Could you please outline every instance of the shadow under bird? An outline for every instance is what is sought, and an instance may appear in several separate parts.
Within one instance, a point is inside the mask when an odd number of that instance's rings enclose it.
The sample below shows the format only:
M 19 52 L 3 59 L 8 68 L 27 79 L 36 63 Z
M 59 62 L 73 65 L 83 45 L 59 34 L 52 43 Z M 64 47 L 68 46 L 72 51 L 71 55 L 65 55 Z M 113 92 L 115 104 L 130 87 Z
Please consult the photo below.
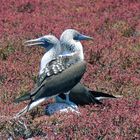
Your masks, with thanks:
M 65 55 L 76 51 L 71 47 L 79 45 L 82 46 L 80 42 L 79 41 L 81 40 L 92 39 L 92 38 L 81 34 L 75 30 L 71 29 L 67 29 L 67 30 L 63 32 L 60 38 L 61 46 L 58 39 L 52 35 L 48 35 L 41 37 L 37 39 L 33 39 L 28 41 L 26 41 L 25 45 L 30 46 L 34 46 L 38 45 L 43 47 L 46 49 L 46 53 L 44 55 L 41 60 L 40 68 L 38 81 L 41 81 L 45 66 L 52 60 L 60 55 Z M 89 89 L 80 83 L 79 83 L 73 88 L 72 88 L 69 95 L 70 101 L 78 105 L 83 105 L 93 103 L 101 104 L 100 100 L 102 99 L 115 98 L 116 98 L 115 96 L 100 92 L 93 91 L 90 89 Z M 30 98 L 30 94 L 28 93 L 16 99 L 15 101 L 18 102 L 31 99 Z M 56 101 L 59 102 L 64 102 L 65 99 L 66 101 L 66 97 L 64 94 L 60 94 L 60 95 L 56 97 Z M 48 40 L 52 40 L 50 42 L 54 42 L 49 46 L 48 47 Z M 81 56 L 83 60 L 84 58 L 84 57 L 82 53 Z M 69 37 L 69 34 L 73 34 L 71 35 Z M 67 47 L 65 46 L 69 46 Z M 69 47 L 70 46 L 70 49 Z

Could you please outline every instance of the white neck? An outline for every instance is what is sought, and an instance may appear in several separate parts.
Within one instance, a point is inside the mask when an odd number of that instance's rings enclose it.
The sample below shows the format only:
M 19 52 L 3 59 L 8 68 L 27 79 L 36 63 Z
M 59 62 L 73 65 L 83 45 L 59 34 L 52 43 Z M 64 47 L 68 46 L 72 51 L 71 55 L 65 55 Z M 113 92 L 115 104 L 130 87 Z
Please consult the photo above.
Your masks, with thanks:
M 82 44 L 78 41 L 76 41 L 72 39 L 72 40 L 69 41 L 65 40 L 64 42 L 64 39 L 61 43 L 61 54 L 66 54 L 78 51 L 79 53 L 79 55 L 77 57 L 79 62 L 80 59 L 80 61 L 83 60 L 84 60 L 83 48 Z
M 61 51 L 60 50 L 60 46 L 56 47 L 52 47 L 48 52 L 46 49 L 46 52 L 43 56 L 41 60 L 40 65 L 39 75 L 41 75 L 44 71 L 45 66 L 46 68 L 46 64 L 48 64 L 51 60 L 55 58 L 59 55 Z

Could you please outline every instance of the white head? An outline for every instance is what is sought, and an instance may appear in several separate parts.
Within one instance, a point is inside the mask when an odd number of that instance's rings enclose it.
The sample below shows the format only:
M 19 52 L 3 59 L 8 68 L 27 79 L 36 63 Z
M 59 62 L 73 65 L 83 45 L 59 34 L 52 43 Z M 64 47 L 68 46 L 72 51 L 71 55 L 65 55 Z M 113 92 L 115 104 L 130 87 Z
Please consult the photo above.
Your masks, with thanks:
M 60 41 L 68 40 L 67 41 L 72 39 L 76 41 L 88 40 L 92 40 L 93 38 L 92 37 L 81 34 L 76 30 L 74 29 L 67 29 L 61 34 L 60 39 Z
M 78 59 L 82 60 L 84 59 L 83 50 L 82 43 L 81 45 L 80 41 L 85 40 L 89 40 L 93 39 L 93 38 L 79 33 L 79 32 L 73 29 L 68 29 L 64 31 L 60 37 L 60 39 L 61 49 L 62 53 L 66 54 L 67 53 L 76 52 L 74 51 L 79 51 L 79 57 Z
M 60 48 L 60 43 L 58 39 L 53 35 L 46 35 L 41 37 L 40 37 L 36 39 L 32 39 L 24 42 L 24 45 L 27 46 L 37 46 L 37 45 L 45 48 L 47 52 L 48 51 L 52 48 L 54 47 L 57 48 L 55 47 L 59 48 L 58 47 Z
M 39 38 L 35 39 L 33 39 L 29 40 L 24 43 L 25 46 L 40 46 L 45 48 L 46 50 L 46 52 L 42 58 L 41 61 L 39 74 L 42 74 L 43 72 L 44 67 L 45 69 L 46 64 L 50 62 L 53 59 L 59 55 L 61 51 L 60 44 L 60 42 L 55 36 L 51 35 L 46 35 Z

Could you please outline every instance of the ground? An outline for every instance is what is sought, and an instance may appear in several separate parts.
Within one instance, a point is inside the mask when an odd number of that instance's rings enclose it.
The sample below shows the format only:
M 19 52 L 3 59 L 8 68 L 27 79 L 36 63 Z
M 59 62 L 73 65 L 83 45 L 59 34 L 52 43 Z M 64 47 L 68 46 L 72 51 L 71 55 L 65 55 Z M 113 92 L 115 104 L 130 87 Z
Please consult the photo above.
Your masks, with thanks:
M 103 139 L 108 140 L 135 140 L 140 139 L 140 66 L 140 4 L 139 0 L 86 0 L 70 1 L 63 0 L 59 1 L 49 0 L 26 0 L 22 1 L 14 0 L 1 0 L 0 11 L 0 101 L 0 138 L 5 139 L 11 136 L 16 139 L 34 138 L 35 139 L 49 139 L 53 140 L 58 139 L 65 139 L 69 140 L 73 139 L 78 140 L 92 139 L 101 140 Z M 81 114 L 79 115 L 70 113 L 61 114 L 57 114 L 50 116 L 45 116 L 42 111 L 49 102 L 42 105 L 18 120 L 10 119 L 15 114 L 27 104 L 27 102 L 16 104 L 12 101 L 17 97 L 29 91 L 34 87 L 38 73 L 40 60 L 44 52 L 43 48 L 37 47 L 26 47 L 22 45 L 25 40 L 34 38 L 51 33 L 59 37 L 63 31 L 68 28 L 73 28 L 82 33 L 94 37 L 93 41 L 82 42 L 84 49 L 85 58 L 88 64 L 87 71 L 81 81 L 90 88 L 94 90 L 116 95 L 123 95 L 123 97 L 115 100 L 109 100 L 103 101 L 103 105 L 88 105 L 80 107 Z M 25 128 L 20 122 L 24 122 L 27 127 L 27 131 Z

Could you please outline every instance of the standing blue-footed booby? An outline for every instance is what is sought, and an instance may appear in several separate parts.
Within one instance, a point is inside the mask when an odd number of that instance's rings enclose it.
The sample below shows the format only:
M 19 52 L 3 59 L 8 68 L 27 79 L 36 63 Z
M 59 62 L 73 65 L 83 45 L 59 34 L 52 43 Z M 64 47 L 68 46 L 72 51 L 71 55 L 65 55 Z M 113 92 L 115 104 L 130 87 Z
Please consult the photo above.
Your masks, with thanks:
M 56 58 L 49 62 L 43 70 L 43 77 L 42 74 L 39 83 L 39 85 L 35 90 L 30 93 L 30 97 L 31 101 L 27 106 L 16 115 L 16 117 L 18 117 L 23 114 L 32 109 L 41 103 L 49 98 L 55 97 L 56 96 L 62 93 L 64 93 L 68 94 L 71 89 L 79 82 L 83 75 L 86 69 L 86 65 L 85 61 L 82 60 L 77 62 L 78 63 L 74 63 L 77 58 L 78 54 L 79 56 L 79 51 L 77 51 L 70 54 L 62 55 L 60 55 Z M 49 48 L 54 45 L 49 39 L 47 42 Z M 29 42 L 30 46 L 34 44 L 30 42 L 32 41 L 25 42 L 27 46 Z M 59 41 L 56 39 L 57 40 L 55 43 L 57 42 L 59 45 Z M 43 44 L 42 42 L 41 40 L 41 44 Z M 56 43 L 55 45 L 57 45 Z
M 59 57 L 67 56 L 68 57 L 72 55 L 74 55 L 75 56 L 69 64 L 74 64 L 76 63 L 84 60 L 83 48 L 81 42 L 80 44 L 80 40 L 87 40 L 92 39 L 91 37 L 80 34 L 79 32 L 73 29 L 68 29 L 61 35 L 60 40 L 62 46 L 61 47 L 59 42 L 58 44 L 58 39 L 57 39 L 53 36 L 52 35 L 48 35 L 41 37 L 37 39 L 33 39 L 25 42 L 26 47 L 27 46 L 40 45 L 46 48 L 47 52 L 42 58 L 41 61 L 40 69 L 39 74 L 39 82 L 43 74 L 46 69 L 44 69 L 46 64 L 48 64 L 48 63 L 59 55 Z M 73 103 L 69 101 L 69 93 L 65 93 L 66 95 L 66 102 L 70 104 L 72 104 Z M 48 48 L 48 42 L 52 44 L 51 46 L 50 44 Z M 76 52 L 76 56 L 75 54 Z M 70 43 L 67 43 L 68 42 Z M 58 101 L 58 98 L 57 99 Z
M 59 40 L 55 37 L 52 35 L 48 35 L 41 37 L 37 39 L 33 39 L 25 42 L 25 45 L 30 46 L 38 45 L 44 47 L 46 50 L 46 52 L 42 58 L 41 61 L 40 69 L 39 74 L 39 81 L 41 81 L 42 77 L 41 79 L 43 73 L 45 69 L 44 69 L 46 65 L 47 64 L 52 60 L 58 56 L 58 55 L 62 54 L 64 55 L 73 52 L 75 48 L 73 48 L 75 44 L 80 46 L 80 47 L 83 52 L 82 47 L 81 43 L 76 39 L 83 40 L 84 38 L 88 39 L 92 39 L 92 38 L 87 36 L 81 35 L 79 35 L 80 33 L 72 29 L 67 29 L 67 30 L 63 32 L 60 38 L 60 41 L 62 46 L 60 46 Z M 100 92 L 93 91 L 90 89 L 79 83 L 70 91 L 70 101 L 71 101 L 78 105 L 83 105 L 93 103 L 101 103 L 99 99 L 115 98 L 115 96 Z M 30 98 L 30 94 L 28 93 L 16 99 L 15 102 L 18 102 L 31 99 Z M 56 97 L 57 101 L 58 102 L 62 102 L 65 97 L 62 93 L 58 98 L 58 96 Z M 52 42 L 50 46 L 48 47 L 48 40 L 50 40 L 49 42 Z M 84 59 L 84 57 L 82 53 L 81 54 L 81 59 Z M 64 47 L 64 48 L 61 47 L 65 46 Z M 70 33 L 70 37 L 69 35 Z M 77 37 L 76 35 L 77 33 Z M 78 49 L 77 47 L 76 49 Z M 71 47 L 68 47 L 69 46 Z
M 39 81 L 43 78 L 41 78 L 43 74 L 44 76 L 44 71 L 46 71 L 45 67 L 48 63 L 59 55 L 59 57 L 65 56 L 69 57 L 68 56 L 76 53 L 77 54 L 75 59 L 74 59 L 68 64 L 73 64 L 84 60 L 83 50 L 82 43 L 81 45 L 80 40 L 87 40 L 92 39 L 91 37 L 80 34 L 78 31 L 71 29 L 67 29 L 61 36 L 61 44 L 64 46 L 60 46 L 60 43 L 58 43 L 58 39 L 55 39 L 57 38 L 51 35 L 48 35 L 41 37 L 37 39 L 33 39 L 25 42 L 25 45 L 28 46 L 39 45 L 46 48 L 47 51 L 43 57 L 42 56 L 41 62 L 39 74 Z M 16 99 L 16 102 L 19 102 L 25 100 L 29 98 L 29 94 L 19 97 L 21 98 Z M 70 104 L 68 93 L 66 93 L 66 102 L 69 102 Z M 50 43 L 49 48 L 48 46 L 48 42 Z M 70 43 L 67 43 L 68 42 Z
M 85 40 L 90 40 L 94 39 L 92 37 L 80 34 L 79 32 L 73 29 L 68 29 L 64 31 L 60 37 L 61 53 L 61 54 L 66 55 L 64 54 L 71 53 L 77 51 L 81 52 L 79 54 L 79 55 L 76 60 L 78 61 L 80 60 L 84 60 L 83 47 L 80 41 Z M 100 92 L 93 91 L 90 89 L 89 89 L 80 83 L 78 83 L 71 91 L 69 95 L 70 95 L 70 101 L 71 101 L 78 105 L 83 105 L 93 103 L 101 104 L 100 100 L 103 99 L 112 98 L 116 98 L 115 96 Z M 63 100 L 61 99 L 65 99 L 65 96 L 62 94 L 58 96 L 57 95 L 56 100 L 58 102 L 62 102 Z

